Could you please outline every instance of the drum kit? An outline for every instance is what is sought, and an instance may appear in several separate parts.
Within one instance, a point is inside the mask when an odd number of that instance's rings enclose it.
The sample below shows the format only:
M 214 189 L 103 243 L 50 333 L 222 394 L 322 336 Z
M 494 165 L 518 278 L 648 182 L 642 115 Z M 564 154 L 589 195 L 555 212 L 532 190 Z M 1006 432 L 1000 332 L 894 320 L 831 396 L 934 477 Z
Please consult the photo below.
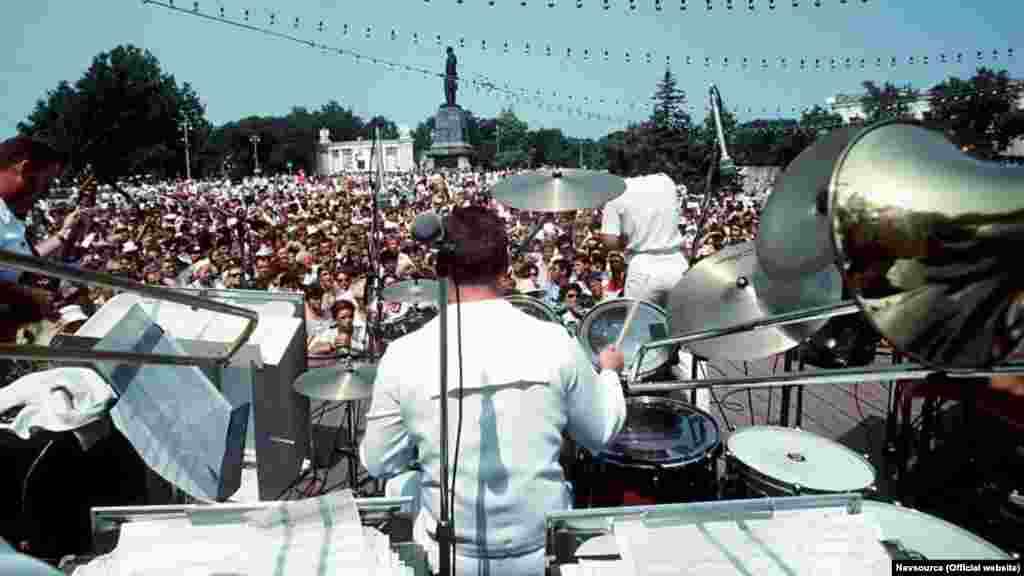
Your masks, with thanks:
M 763 210 L 757 240 L 725 248 L 690 268 L 670 295 L 668 310 L 627 298 L 601 302 L 584 314 L 574 334 L 595 360 L 602 348 L 619 341 L 630 371 L 628 384 L 662 380 L 681 346 L 703 359 L 752 360 L 787 352 L 811 341 L 832 319 L 857 315 L 857 332 L 869 327 L 876 335 L 862 340 L 859 333 L 843 336 L 847 341 L 870 341 L 871 355 L 881 338 L 919 364 L 911 368 L 986 375 L 1022 342 L 1024 314 L 1011 314 L 1024 289 L 1014 269 L 997 266 L 1020 236 L 1020 171 L 986 165 L 963 156 L 943 136 L 908 122 L 887 122 L 865 128 L 853 127 L 836 130 L 807 149 L 787 168 Z M 866 459 L 837 443 L 798 429 L 760 425 L 741 429 L 724 439 L 713 417 L 690 404 L 663 396 L 628 396 L 625 428 L 600 455 L 576 454 L 573 476 L 578 506 L 612 506 L 712 499 L 723 496 L 752 497 L 856 492 L 873 493 L 877 472 Z M 625 191 L 625 181 L 609 174 L 574 170 L 554 170 L 513 176 L 499 183 L 491 193 L 497 201 L 520 210 L 545 213 L 598 208 Z M 385 299 L 424 304 L 436 299 L 436 282 L 408 281 L 384 290 Z M 547 322 L 561 323 L 561 315 L 536 294 L 506 296 L 507 300 L 525 313 Z M 863 346 L 842 346 L 832 337 L 817 345 L 833 353 L 829 367 L 863 365 Z M 857 358 L 835 358 L 846 348 L 858 350 Z M 720 482 L 717 463 L 724 458 L 726 475 Z

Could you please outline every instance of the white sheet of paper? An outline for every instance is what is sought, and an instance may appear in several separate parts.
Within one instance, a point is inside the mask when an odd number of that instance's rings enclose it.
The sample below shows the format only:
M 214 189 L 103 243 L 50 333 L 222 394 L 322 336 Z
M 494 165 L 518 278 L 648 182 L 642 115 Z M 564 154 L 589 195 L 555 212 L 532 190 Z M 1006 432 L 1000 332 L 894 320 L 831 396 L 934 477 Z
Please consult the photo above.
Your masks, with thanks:
M 114 424 L 126 436 L 148 465 L 165 479 L 194 497 L 214 500 L 218 499 L 232 407 L 197 367 L 150 365 L 133 365 L 99 362 L 97 366 L 121 397 L 111 413 Z M 185 355 L 180 346 L 165 333 L 161 336 L 152 319 L 139 306 L 132 306 L 128 313 L 118 321 L 96 346 L 96 350 L 129 351 L 173 355 Z
M 615 523 L 614 534 L 623 562 L 638 576 L 687 575 L 733 576 L 747 574 L 762 576 L 889 574 L 891 569 L 890 558 L 878 540 L 878 527 L 863 515 L 812 513 L 803 515 L 795 514 L 770 519 L 735 522 L 717 522 L 653 528 L 648 528 L 640 521 L 626 521 Z
M 352 493 L 346 490 L 315 499 L 284 503 L 246 514 L 233 522 L 209 523 L 216 512 L 202 511 L 189 517 L 133 522 L 123 525 L 117 550 L 109 556 L 100 558 L 79 569 L 80 576 L 152 576 L 230 574 L 257 576 L 280 574 L 304 576 L 335 576 L 383 573 L 374 569 L 376 558 L 361 523 Z

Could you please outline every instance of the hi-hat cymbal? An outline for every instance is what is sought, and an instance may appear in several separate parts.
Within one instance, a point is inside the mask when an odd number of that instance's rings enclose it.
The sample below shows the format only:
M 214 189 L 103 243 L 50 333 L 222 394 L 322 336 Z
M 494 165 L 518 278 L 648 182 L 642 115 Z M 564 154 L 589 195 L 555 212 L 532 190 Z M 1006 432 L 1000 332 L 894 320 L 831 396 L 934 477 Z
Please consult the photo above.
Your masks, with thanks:
M 795 279 L 824 269 L 835 260 L 833 244 L 830 234 L 827 194 L 836 161 L 861 128 L 857 127 L 843 127 L 832 131 L 799 154 L 781 175 L 777 184 L 761 211 L 756 241 L 758 261 L 766 273 L 773 278 Z
M 841 297 L 841 281 L 835 269 L 795 281 L 769 281 L 758 265 L 754 243 L 749 242 L 725 248 L 700 262 L 686 273 L 670 294 L 670 323 L 673 335 L 715 328 L 725 328 L 762 319 L 772 315 L 812 306 L 818 303 L 831 303 Z M 692 353 L 711 359 L 748 360 L 766 357 L 789 350 L 821 328 L 826 321 L 819 320 L 805 323 L 768 327 L 728 336 L 684 344 Z
M 603 172 L 574 169 L 544 170 L 511 176 L 501 181 L 492 189 L 491 194 L 498 202 L 515 209 L 540 212 L 560 212 L 598 208 L 608 201 L 621 195 L 626 189 L 626 183 L 622 178 Z
M 355 364 L 350 366 L 343 363 L 333 366 L 307 371 L 294 381 L 293 388 L 298 393 L 312 399 L 337 402 L 346 401 L 369 400 L 372 396 L 372 392 L 377 368 L 375 364 Z
M 385 288 L 381 292 L 383 300 L 393 302 L 403 302 L 412 304 L 429 303 L 437 303 L 439 295 L 439 283 L 434 280 L 407 280 Z

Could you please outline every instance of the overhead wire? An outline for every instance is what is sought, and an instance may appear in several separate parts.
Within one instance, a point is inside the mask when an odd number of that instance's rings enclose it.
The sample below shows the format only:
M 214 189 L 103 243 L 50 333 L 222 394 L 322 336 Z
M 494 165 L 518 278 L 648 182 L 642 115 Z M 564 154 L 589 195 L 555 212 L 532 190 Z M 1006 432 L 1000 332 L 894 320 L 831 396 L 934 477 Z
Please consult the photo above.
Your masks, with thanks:
M 1015 48 L 975 48 L 931 54 L 871 56 L 861 54 L 833 56 L 824 55 L 766 56 L 708 54 L 676 56 L 644 48 L 639 49 L 599 47 L 557 46 L 549 41 L 474 39 L 461 35 L 447 39 L 440 34 L 416 31 L 403 34 L 393 27 L 343 23 L 341 36 L 347 39 L 371 40 L 382 37 L 394 42 L 408 41 L 417 46 L 450 44 L 487 53 L 557 58 L 578 64 L 585 63 L 605 64 L 620 61 L 628 65 L 640 64 L 670 67 L 677 65 L 702 67 L 707 70 L 734 70 L 746 73 L 756 70 L 811 71 L 815 72 L 860 70 L 901 68 L 907 66 L 935 66 L 994 63 L 1015 58 Z M 580 97 L 555 90 L 515 87 L 480 73 L 468 73 L 470 88 L 500 96 L 510 102 L 531 104 L 551 112 L 563 112 L 569 115 L 611 122 L 628 122 L 628 116 L 592 112 L 592 106 L 614 105 L 634 113 L 649 110 L 649 96 L 627 99 L 585 95 Z M 375 57 L 351 49 L 335 47 L 250 23 L 253 10 L 243 9 L 244 21 L 240 22 L 230 17 L 223 4 L 219 4 L 219 15 L 203 12 L 199 2 L 192 2 L 192 9 L 178 6 L 174 1 L 144 0 L 143 4 L 150 4 L 259 32 L 326 51 L 348 56 L 395 70 L 418 73 L 427 77 L 443 78 L 444 74 L 424 68 Z M 760 106 L 761 113 L 798 112 L 798 106 Z M 295 30 L 317 20 L 295 17 L 290 20 Z M 269 12 L 270 26 L 287 25 L 284 18 L 278 20 L 275 12 Z M 316 28 L 320 34 L 329 28 L 321 18 Z M 756 113 L 757 107 L 747 106 L 747 113 Z M 691 102 L 685 109 L 695 110 Z
M 329 45 L 263 26 L 253 24 L 248 21 L 251 16 L 249 10 L 244 10 L 244 21 L 238 21 L 230 17 L 224 11 L 220 15 L 207 13 L 201 10 L 198 2 L 194 2 L 191 9 L 175 5 L 174 0 L 143 0 L 143 4 L 157 6 L 173 11 L 263 34 L 296 43 L 326 52 L 352 57 L 358 62 L 364 61 L 386 67 L 390 70 L 401 70 L 418 73 L 424 76 L 441 79 L 446 78 L 445 74 L 424 68 L 369 55 L 354 50 Z M 508 82 L 498 82 L 485 75 L 472 73 L 468 73 L 470 87 L 504 97 L 510 100 L 534 104 L 550 111 L 564 112 L 571 116 L 578 116 L 582 118 L 607 122 L 627 122 L 626 117 L 601 114 L 581 108 L 578 103 L 585 101 L 572 95 L 556 104 L 547 99 L 546 91 L 525 89 L 511 86 Z M 276 26 L 276 20 L 272 12 L 269 26 Z M 551 92 L 551 98 L 555 99 L 559 98 L 557 90 Z M 301 23 L 302 19 L 296 18 L 296 23 Z

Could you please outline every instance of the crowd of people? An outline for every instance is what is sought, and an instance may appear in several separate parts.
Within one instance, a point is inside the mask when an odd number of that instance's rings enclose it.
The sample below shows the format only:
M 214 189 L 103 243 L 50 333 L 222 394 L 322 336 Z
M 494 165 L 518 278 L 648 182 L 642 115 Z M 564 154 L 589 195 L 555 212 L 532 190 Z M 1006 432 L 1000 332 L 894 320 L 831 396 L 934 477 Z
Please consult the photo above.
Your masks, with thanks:
M 339 347 L 367 347 L 367 326 L 375 317 L 377 304 L 366 300 L 366 284 L 371 271 L 369 234 L 376 205 L 382 237 L 380 259 L 385 287 L 411 278 L 435 278 L 433 250 L 412 240 L 410 231 L 415 215 L 428 211 L 446 213 L 456 206 L 478 205 L 493 209 L 504 222 L 513 247 L 521 243 L 538 214 L 507 208 L 493 198 L 489 191 L 511 172 L 450 171 L 389 173 L 375 204 L 371 174 L 357 173 L 318 177 L 300 174 L 249 178 L 242 181 L 213 180 L 156 182 L 130 178 L 113 185 L 92 186 L 89 182 L 62 183 L 33 209 L 27 226 L 31 243 L 56 235 L 66 240 L 55 256 L 67 264 L 166 287 L 292 291 L 305 294 L 310 352 L 329 353 Z M 610 251 L 599 239 L 600 209 L 553 214 L 509 268 L 505 289 L 544 299 L 572 330 L 591 306 L 622 294 L 627 262 L 622 252 Z M 753 239 L 762 195 L 738 191 L 721 194 L 712 199 L 701 249 L 693 259 L 703 257 L 726 245 Z M 67 320 L 80 321 L 114 295 L 110 289 L 64 285 L 58 298 Z M 695 235 L 703 199 L 678 187 L 682 218 L 679 224 L 688 251 Z M 413 306 L 386 301 L 381 321 L 388 323 L 408 315 Z M 26 342 L 36 336 L 29 331 L 21 335 Z

